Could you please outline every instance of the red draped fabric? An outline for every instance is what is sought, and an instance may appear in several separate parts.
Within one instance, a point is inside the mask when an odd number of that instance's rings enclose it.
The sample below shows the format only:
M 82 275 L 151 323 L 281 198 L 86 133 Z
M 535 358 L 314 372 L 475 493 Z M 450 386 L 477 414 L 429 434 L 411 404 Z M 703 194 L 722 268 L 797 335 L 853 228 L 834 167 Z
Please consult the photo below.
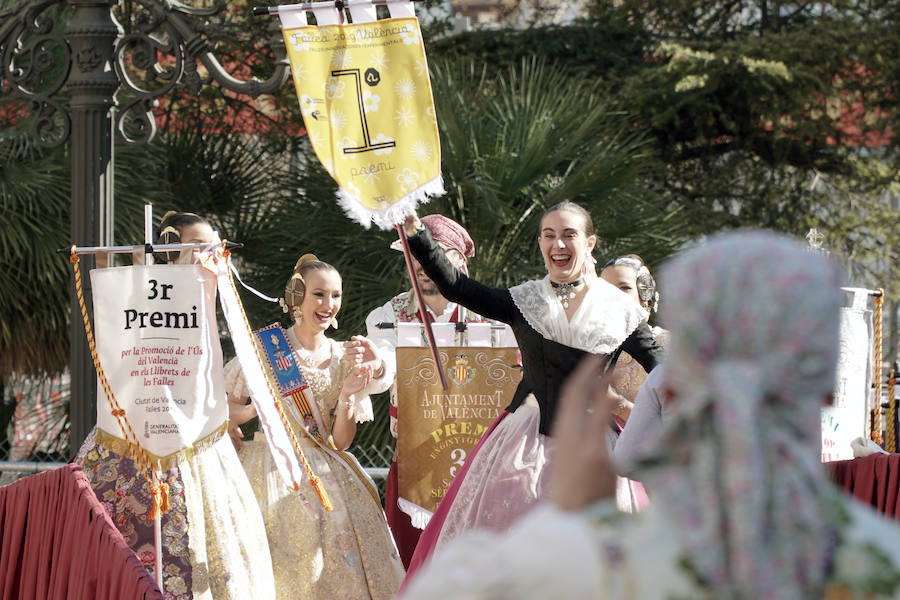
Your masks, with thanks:
M 98 600 L 163 599 L 154 581 L 125 541 L 93 492 L 87 479 L 79 466 L 71 464 L 58 469 L 27 477 L 0 488 L 0 600 L 56 600 L 71 599 Z
M 863 458 L 825 463 L 826 469 L 831 479 L 839 486 L 861 501 L 870 505 L 890 517 L 900 520 L 900 469 L 900 454 L 884 454 L 878 453 Z
M 410 516 L 399 508 L 398 502 L 399 496 L 398 465 L 396 458 L 391 463 L 385 486 L 385 514 L 405 569 L 408 568 L 422 531 L 412 525 Z

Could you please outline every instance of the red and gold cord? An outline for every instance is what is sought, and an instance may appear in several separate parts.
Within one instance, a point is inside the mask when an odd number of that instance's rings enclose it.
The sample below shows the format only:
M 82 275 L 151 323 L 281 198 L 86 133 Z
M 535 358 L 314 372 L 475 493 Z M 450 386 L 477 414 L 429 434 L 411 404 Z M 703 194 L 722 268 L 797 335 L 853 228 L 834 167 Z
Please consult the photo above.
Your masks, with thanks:
M 112 414 L 115 418 L 124 436 L 130 454 L 141 472 L 149 483 L 149 490 L 153 500 L 151 509 L 145 520 L 152 521 L 160 514 L 170 509 L 168 484 L 160 481 L 153 470 L 151 461 L 141 445 L 126 416 L 125 412 L 118 403 L 113 393 L 99 359 L 96 349 L 96 345 L 86 307 L 84 298 L 82 278 L 79 266 L 80 261 L 73 243 L 70 254 L 70 261 L 73 265 L 74 271 L 76 294 L 93 363 Z

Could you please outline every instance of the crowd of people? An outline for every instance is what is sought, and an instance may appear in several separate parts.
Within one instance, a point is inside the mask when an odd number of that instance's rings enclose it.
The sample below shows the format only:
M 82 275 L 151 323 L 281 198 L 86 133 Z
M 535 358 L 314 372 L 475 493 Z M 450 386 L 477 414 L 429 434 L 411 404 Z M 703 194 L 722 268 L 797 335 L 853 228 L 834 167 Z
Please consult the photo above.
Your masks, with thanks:
M 820 464 L 820 410 L 832 394 L 837 360 L 841 274 L 830 260 L 779 234 L 757 231 L 724 234 L 676 255 L 660 271 L 660 287 L 638 255 L 614 256 L 597 273 L 592 216 L 580 205 L 565 201 L 546 210 L 536 235 L 546 274 L 507 289 L 488 287 L 467 275 L 476 244 L 461 225 L 441 215 L 410 216 L 402 223 L 425 307 L 409 289 L 374 309 L 367 320 L 367 333 L 339 343 L 326 335 L 337 322 L 343 291 L 339 269 L 309 254 L 302 255 L 288 278 L 281 303 L 291 322 L 265 328 L 285 340 L 308 386 L 304 396 L 284 395 L 288 424 L 331 500 L 328 509 L 289 489 L 281 479 L 262 433 L 243 443 L 238 427 L 256 414 L 237 358 L 210 376 L 223 378 L 228 397 L 195 399 L 217 406 L 209 415 L 212 435 L 158 464 L 170 489 L 170 509 L 161 516 L 162 590 L 167 598 L 486 598 L 900 598 L 900 530 L 831 485 Z M 397 434 L 396 341 L 383 325 L 417 321 L 424 315 L 432 322 L 495 322 L 510 326 L 521 353 L 522 379 L 512 400 L 477 443 L 433 514 L 424 514 L 398 496 L 396 457 L 389 471 L 384 500 L 350 451 L 358 423 L 374 419 L 370 395 L 390 389 L 391 434 Z M 153 521 L 146 520 L 152 493 L 120 441 L 100 428 L 91 434 L 77 457 L 99 498 L 148 571 L 155 568 Z M 206 220 L 190 213 L 169 213 L 157 229 L 157 241 L 211 241 L 214 233 Z M 198 255 L 185 251 L 170 261 L 190 264 Z M 648 324 L 656 310 L 665 329 Z

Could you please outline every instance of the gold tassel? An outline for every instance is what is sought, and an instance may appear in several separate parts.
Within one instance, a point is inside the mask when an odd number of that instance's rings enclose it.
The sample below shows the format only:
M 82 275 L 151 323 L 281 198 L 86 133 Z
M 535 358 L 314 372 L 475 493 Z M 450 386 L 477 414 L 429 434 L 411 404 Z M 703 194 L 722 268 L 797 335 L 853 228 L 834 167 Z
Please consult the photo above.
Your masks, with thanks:
M 154 521 L 160 514 L 161 499 L 160 501 L 161 490 L 159 486 L 150 486 L 150 493 L 152 497 L 152 503 L 151 508 L 146 519 L 148 521 Z
M 151 509 L 145 520 L 152 521 L 165 512 L 170 511 L 169 487 L 167 483 L 161 482 L 159 485 L 150 487 L 150 493 L 152 497 L 152 504 Z
M 327 512 L 333 511 L 333 506 L 321 480 L 318 476 L 311 477 L 311 484 L 315 490 L 317 495 L 324 510 Z
M 159 487 L 160 487 L 160 510 L 162 514 L 169 511 L 171 507 L 170 505 L 169 488 L 168 483 L 162 482 Z

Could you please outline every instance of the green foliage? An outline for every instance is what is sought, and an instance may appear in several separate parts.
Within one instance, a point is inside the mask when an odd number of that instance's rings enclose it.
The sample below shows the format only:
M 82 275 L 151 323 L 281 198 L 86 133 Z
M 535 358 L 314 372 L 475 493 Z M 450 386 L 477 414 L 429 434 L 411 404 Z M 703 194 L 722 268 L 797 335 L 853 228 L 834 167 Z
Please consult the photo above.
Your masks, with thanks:
M 634 29 L 599 20 L 588 25 L 538 27 L 519 30 L 475 30 L 429 43 L 427 49 L 431 60 L 450 61 L 471 60 L 476 64 L 484 66 L 492 75 L 518 66 L 525 57 L 540 58 L 555 65 L 555 68 L 574 75 L 607 82 L 612 85 L 619 79 L 645 67 L 644 50 L 651 42 Z
M 13 371 L 43 374 L 59 372 L 68 361 L 68 342 L 67 327 L 69 270 L 67 260 L 54 250 L 68 246 L 68 173 L 62 152 L 42 152 L 23 139 L 12 138 L 0 144 L 0 380 L 6 380 Z
M 896 139 L 882 134 L 900 130 L 897 83 L 900 66 L 900 2 L 885 0 L 794 4 L 642 0 L 596 1 L 587 20 L 574 26 L 476 32 L 427 42 L 440 132 L 446 195 L 421 208 L 420 214 L 441 212 L 466 225 L 478 246 L 470 272 L 488 285 L 507 286 L 544 273 L 534 241 L 541 212 L 562 199 L 576 200 L 591 210 L 600 239 L 597 260 L 636 251 L 653 266 L 689 238 L 736 227 L 767 227 L 801 235 L 813 225 L 826 232 L 826 245 L 852 265 L 857 283 L 894 288 L 898 213 L 880 199 L 883 192 L 897 193 Z M 409 286 L 400 254 L 387 249 L 396 232 L 365 231 L 345 217 L 334 201 L 335 185 L 315 157 L 305 138 L 292 84 L 272 96 L 250 100 L 208 85 L 199 90 L 179 86 L 159 109 L 159 138 L 145 148 L 116 148 L 116 238 L 121 244 L 141 240 L 142 202 L 152 201 L 158 216 L 172 208 L 206 214 L 224 237 L 246 244 L 234 257 L 245 281 L 269 295 L 280 296 L 295 260 L 310 251 L 341 270 L 345 291 L 338 339 L 362 332 L 366 313 Z M 68 157 L 63 151 L 45 152 L 8 139 L 0 150 L 0 380 L 12 370 L 52 373 L 67 361 L 69 265 L 52 251 L 68 243 Z M 240 3 L 204 30 L 227 69 L 266 78 L 280 37 L 274 19 L 252 19 Z M 285 317 L 278 306 L 242 293 L 252 325 L 259 327 Z M 386 437 L 386 423 L 361 428 L 358 441 Z M 129 29 L 139 21 L 121 5 L 118 18 Z M 444 31 L 441 21 L 430 32 Z
M 558 69 L 530 60 L 519 67 L 493 77 L 470 62 L 435 65 L 433 80 L 443 147 L 443 168 L 448 195 L 426 205 L 420 212 L 443 212 L 467 226 L 478 244 L 478 254 L 472 265 L 473 274 L 491 285 L 509 285 L 544 272 L 534 241 L 543 209 L 564 199 L 580 201 L 595 213 L 597 230 L 609 252 L 621 247 L 655 256 L 666 255 L 678 238 L 666 231 L 647 239 L 633 233 L 666 216 L 635 183 L 646 173 L 650 158 L 646 143 L 623 113 L 606 108 L 599 86 L 565 78 Z M 335 184 L 319 164 L 305 138 L 289 140 L 272 135 L 244 136 L 213 128 L 217 134 L 175 129 L 154 142 L 154 154 L 165 157 L 164 182 L 173 207 L 209 215 L 223 236 L 246 244 L 235 256 L 244 279 L 268 295 L 280 296 L 297 258 L 308 251 L 335 265 L 343 275 L 345 292 L 338 338 L 363 332 L 366 313 L 409 286 L 400 254 L 387 249 L 397 233 L 363 229 L 345 216 L 334 201 Z M 245 292 L 243 296 L 254 327 L 283 318 L 280 308 Z
M 900 4 L 891 0 L 796 4 L 637 0 L 614 2 L 594 1 L 588 22 L 572 27 L 477 33 L 442 41 L 435 47 L 455 57 L 474 56 L 499 70 L 509 67 L 515 53 L 529 51 L 540 56 L 571 55 L 560 67 L 570 74 L 603 81 L 611 95 L 647 133 L 661 163 L 644 184 L 667 201 L 691 237 L 733 227 L 768 227 L 802 236 L 813 225 L 827 233 L 826 246 L 842 255 L 858 284 L 889 286 L 897 279 L 890 250 L 897 245 L 896 211 L 882 199 L 896 193 L 898 112 L 896 88 L 900 66 Z
M 12 135 L 0 143 L 0 379 L 7 380 L 12 373 L 40 376 L 59 373 L 68 362 L 70 297 L 73 291 L 70 266 L 67 256 L 55 251 L 70 245 L 70 198 L 69 155 L 62 149 L 48 150 L 35 147 L 28 138 Z M 142 200 L 152 196 L 153 182 L 145 180 L 143 169 L 148 165 L 145 157 L 125 152 L 121 154 L 116 171 L 117 188 L 116 229 L 119 239 L 135 239 L 141 230 L 141 222 L 132 216 L 140 213 Z
M 441 212 L 464 224 L 477 242 L 477 255 L 470 267 L 473 277 L 502 288 L 543 274 L 544 268 L 535 243 L 540 217 L 547 208 L 565 199 L 579 202 L 593 214 L 602 254 L 625 250 L 653 255 L 667 254 L 679 240 L 672 230 L 663 228 L 654 238 L 638 235 L 669 216 L 658 200 L 641 185 L 653 162 L 648 142 L 625 113 L 610 108 L 598 81 L 568 77 L 564 70 L 541 60 L 528 59 L 505 71 L 492 71 L 470 59 L 433 63 L 432 80 L 442 143 L 442 163 L 447 195 L 434 200 L 423 212 Z

